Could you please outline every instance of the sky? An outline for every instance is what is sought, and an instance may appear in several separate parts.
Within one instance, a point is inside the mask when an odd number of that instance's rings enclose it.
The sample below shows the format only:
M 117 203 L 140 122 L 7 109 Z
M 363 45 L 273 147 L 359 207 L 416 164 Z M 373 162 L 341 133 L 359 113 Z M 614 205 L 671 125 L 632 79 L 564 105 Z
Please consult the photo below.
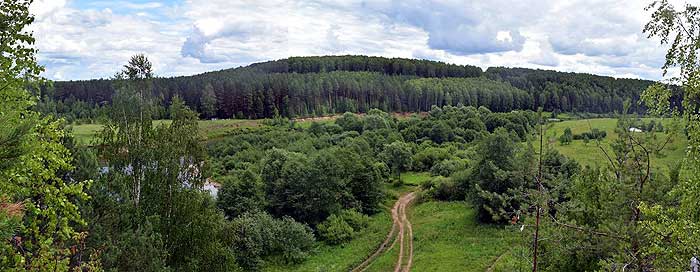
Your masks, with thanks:
M 581 72 L 619 77 L 660 80 L 666 47 L 654 39 L 648 39 L 642 31 L 652 12 L 643 10 L 650 1 L 638 0 L 442 0 L 428 1 L 406 0 L 329 0 L 177 0 L 159 1 L 137 0 L 35 0 L 30 9 L 36 19 L 29 29 L 34 32 L 39 62 L 47 68 L 42 76 L 54 80 L 74 80 L 112 77 L 133 54 L 145 53 L 153 63 L 155 73 L 160 76 L 178 76 L 248 65 L 252 63 L 295 56 L 336 55 L 356 54 L 377 56 L 427 59 L 451 63 L 475 65 L 484 69 L 495 66 L 536 68 L 572 72 Z M 670 1 L 680 8 L 686 1 Z

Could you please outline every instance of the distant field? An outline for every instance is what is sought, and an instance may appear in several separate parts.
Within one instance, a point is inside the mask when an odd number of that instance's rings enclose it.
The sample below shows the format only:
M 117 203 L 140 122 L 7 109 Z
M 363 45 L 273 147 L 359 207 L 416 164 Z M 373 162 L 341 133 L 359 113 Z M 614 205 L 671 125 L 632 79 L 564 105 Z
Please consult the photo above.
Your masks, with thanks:
M 202 120 L 198 121 L 199 129 L 202 134 L 208 138 L 216 138 L 221 137 L 238 128 L 245 127 L 255 127 L 260 125 L 261 120 L 235 119 L 222 119 L 218 120 Z M 81 125 L 77 125 L 73 126 L 73 133 L 77 141 L 84 144 L 90 144 L 95 136 L 103 127 L 101 124 L 85 124 Z M 172 120 L 154 120 L 153 123 L 156 126 L 162 124 L 169 124 Z
M 593 165 L 603 166 L 607 165 L 607 159 L 602 151 L 597 146 L 595 141 L 591 141 L 586 145 L 583 140 L 574 140 L 571 144 L 565 145 L 561 145 L 558 141 L 558 137 L 562 134 L 566 127 L 571 128 L 573 134 L 580 134 L 595 128 L 606 131 L 608 136 L 599 142 L 612 157 L 612 150 L 609 145 L 613 140 L 619 138 L 615 130 L 617 119 L 609 118 L 601 118 L 599 119 L 589 119 L 565 121 L 553 123 L 552 127 L 545 132 L 548 140 L 546 143 L 553 147 L 566 156 L 575 159 L 581 164 L 595 166 Z M 686 141 L 684 137 L 677 135 L 667 146 L 666 150 L 659 156 L 653 156 L 652 163 L 660 167 L 666 167 L 671 166 L 681 161 L 684 156 Z M 661 133 L 657 133 L 658 139 L 665 139 L 665 134 Z M 664 125 L 668 124 L 670 120 L 662 120 Z M 644 118 L 645 123 L 652 119 L 650 118 Z M 535 142 L 536 146 L 539 146 L 539 142 Z M 658 121 L 662 119 L 655 119 Z
M 76 125 L 72 126 L 73 130 L 73 135 L 78 142 L 84 144 L 90 144 L 95 135 L 101 130 L 102 130 L 103 126 L 99 124 L 84 124 L 82 125 Z
M 259 127 L 265 119 L 221 119 L 217 120 L 198 120 L 200 132 L 209 139 L 219 138 L 226 135 L 237 128 L 248 127 Z M 78 142 L 84 144 L 90 144 L 94 137 L 104 127 L 100 124 L 83 124 L 81 125 L 73 125 L 73 134 Z M 332 116 L 312 117 L 293 119 L 298 127 L 307 128 L 314 122 L 323 123 L 332 123 L 339 115 L 330 115 Z M 153 120 L 154 125 L 165 124 L 169 124 L 172 120 Z M 406 118 L 412 115 L 407 113 L 393 113 L 398 118 Z

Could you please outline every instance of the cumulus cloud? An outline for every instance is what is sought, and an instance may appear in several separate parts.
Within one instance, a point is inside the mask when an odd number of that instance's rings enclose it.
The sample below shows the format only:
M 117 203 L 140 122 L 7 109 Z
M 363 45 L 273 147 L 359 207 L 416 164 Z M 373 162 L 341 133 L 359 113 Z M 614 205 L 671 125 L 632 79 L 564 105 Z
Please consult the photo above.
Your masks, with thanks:
M 388 5 L 379 5 L 374 7 L 395 21 L 419 27 L 428 33 L 428 46 L 433 49 L 443 50 L 459 55 L 463 55 L 521 50 L 525 40 L 521 33 L 519 25 L 513 23 L 515 18 L 526 20 L 532 16 L 526 11 L 534 9 L 537 5 L 526 5 L 519 1 L 417 1 L 410 0 L 406 1 L 393 1 Z
M 657 79 L 661 77 L 659 69 L 664 60 L 664 48 L 658 47 L 658 41 L 649 40 L 640 32 L 648 16 L 643 3 L 635 0 L 612 1 L 608 0 L 528 1 L 506 0 L 483 1 L 473 0 L 436 0 L 430 1 L 408 0 L 277 0 L 255 1 L 236 0 L 133 1 L 102 1 L 36 0 L 31 9 L 38 19 L 31 27 L 35 32 L 40 62 L 48 68 L 45 76 L 55 79 L 85 79 L 111 76 L 132 54 L 145 53 L 150 57 L 158 74 L 164 76 L 185 75 L 249 64 L 253 62 L 297 56 L 337 54 L 359 54 L 392 57 L 414 57 L 483 67 L 499 66 L 541 68 L 619 76 Z

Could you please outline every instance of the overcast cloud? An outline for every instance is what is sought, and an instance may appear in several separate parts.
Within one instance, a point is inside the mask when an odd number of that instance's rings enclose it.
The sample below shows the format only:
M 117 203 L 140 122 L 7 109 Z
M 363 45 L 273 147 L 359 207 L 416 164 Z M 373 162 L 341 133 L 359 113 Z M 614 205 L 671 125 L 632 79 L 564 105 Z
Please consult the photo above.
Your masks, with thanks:
M 535 1 L 509 0 L 422 1 L 414 0 L 341 1 L 287 0 L 233 0 L 146 1 L 140 0 L 109 1 L 67 0 L 36 0 L 31 9 L 37 20 L 31 27 L 36 37 L 40 63 L 46 66 L 45 77 L 57 80 L 85 79 L 111 77 L 133 54 L 144 53 L 152 60 L 157 74 L 161 76 L 188 75 L 292 56 L 355 54 L 429 59 L 460 64 L 471 64 L 486 68 L 492 66 L 527 67 L 660 80 L 665 50 L 654 40 L 648 40 L 641 31 L 650 14 L 643 9 L 647 1 L 631 0 L 539 0 Z M 684 1 L 673 1 L 679 7 Z

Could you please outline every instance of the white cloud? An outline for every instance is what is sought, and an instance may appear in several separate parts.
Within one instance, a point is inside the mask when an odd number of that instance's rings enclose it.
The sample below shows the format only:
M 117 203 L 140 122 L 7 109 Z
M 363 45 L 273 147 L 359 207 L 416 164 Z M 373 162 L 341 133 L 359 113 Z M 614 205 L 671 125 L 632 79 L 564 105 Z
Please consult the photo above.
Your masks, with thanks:
M 83 79 L 111 76 L 132 54 L 145 53 L 150 57 L 159 76 L 184 75 L 249 64 L 253 62 L 296 56 L 338 54 L 358 54 L 394 57 L 415 57 L 483 67 L 498 66 L 542 68 L 629 77 L 659 79 L 665 51 L 656 41 L 647 39 L 641 31 L 649 13 L 643 11 L 644 3 L 634 0 L 615 1 L 611 0 L 528 1 L 508 0 L 481 1 L 473 0 L 439 0 L 429 1 L 407 0 L 357 0 L 341 1 L 291 0 L 237 1 L 217 0 L 187 0 L 181 3 L 167 4 L 160 2 L 101 1 L 84 4 L 62 0 L 37 0 L 31 8 L 37 19 L 31 28 L 35 31 L 40 62 L 47 66 L 46 76 L 54 79 Z
M 38 0 L 33 3 L 31 7 L 32 8 L 32 12 L 37 18 L 42 18 L 53 13 L 57 10 L 65 6 L 67 0 Z

